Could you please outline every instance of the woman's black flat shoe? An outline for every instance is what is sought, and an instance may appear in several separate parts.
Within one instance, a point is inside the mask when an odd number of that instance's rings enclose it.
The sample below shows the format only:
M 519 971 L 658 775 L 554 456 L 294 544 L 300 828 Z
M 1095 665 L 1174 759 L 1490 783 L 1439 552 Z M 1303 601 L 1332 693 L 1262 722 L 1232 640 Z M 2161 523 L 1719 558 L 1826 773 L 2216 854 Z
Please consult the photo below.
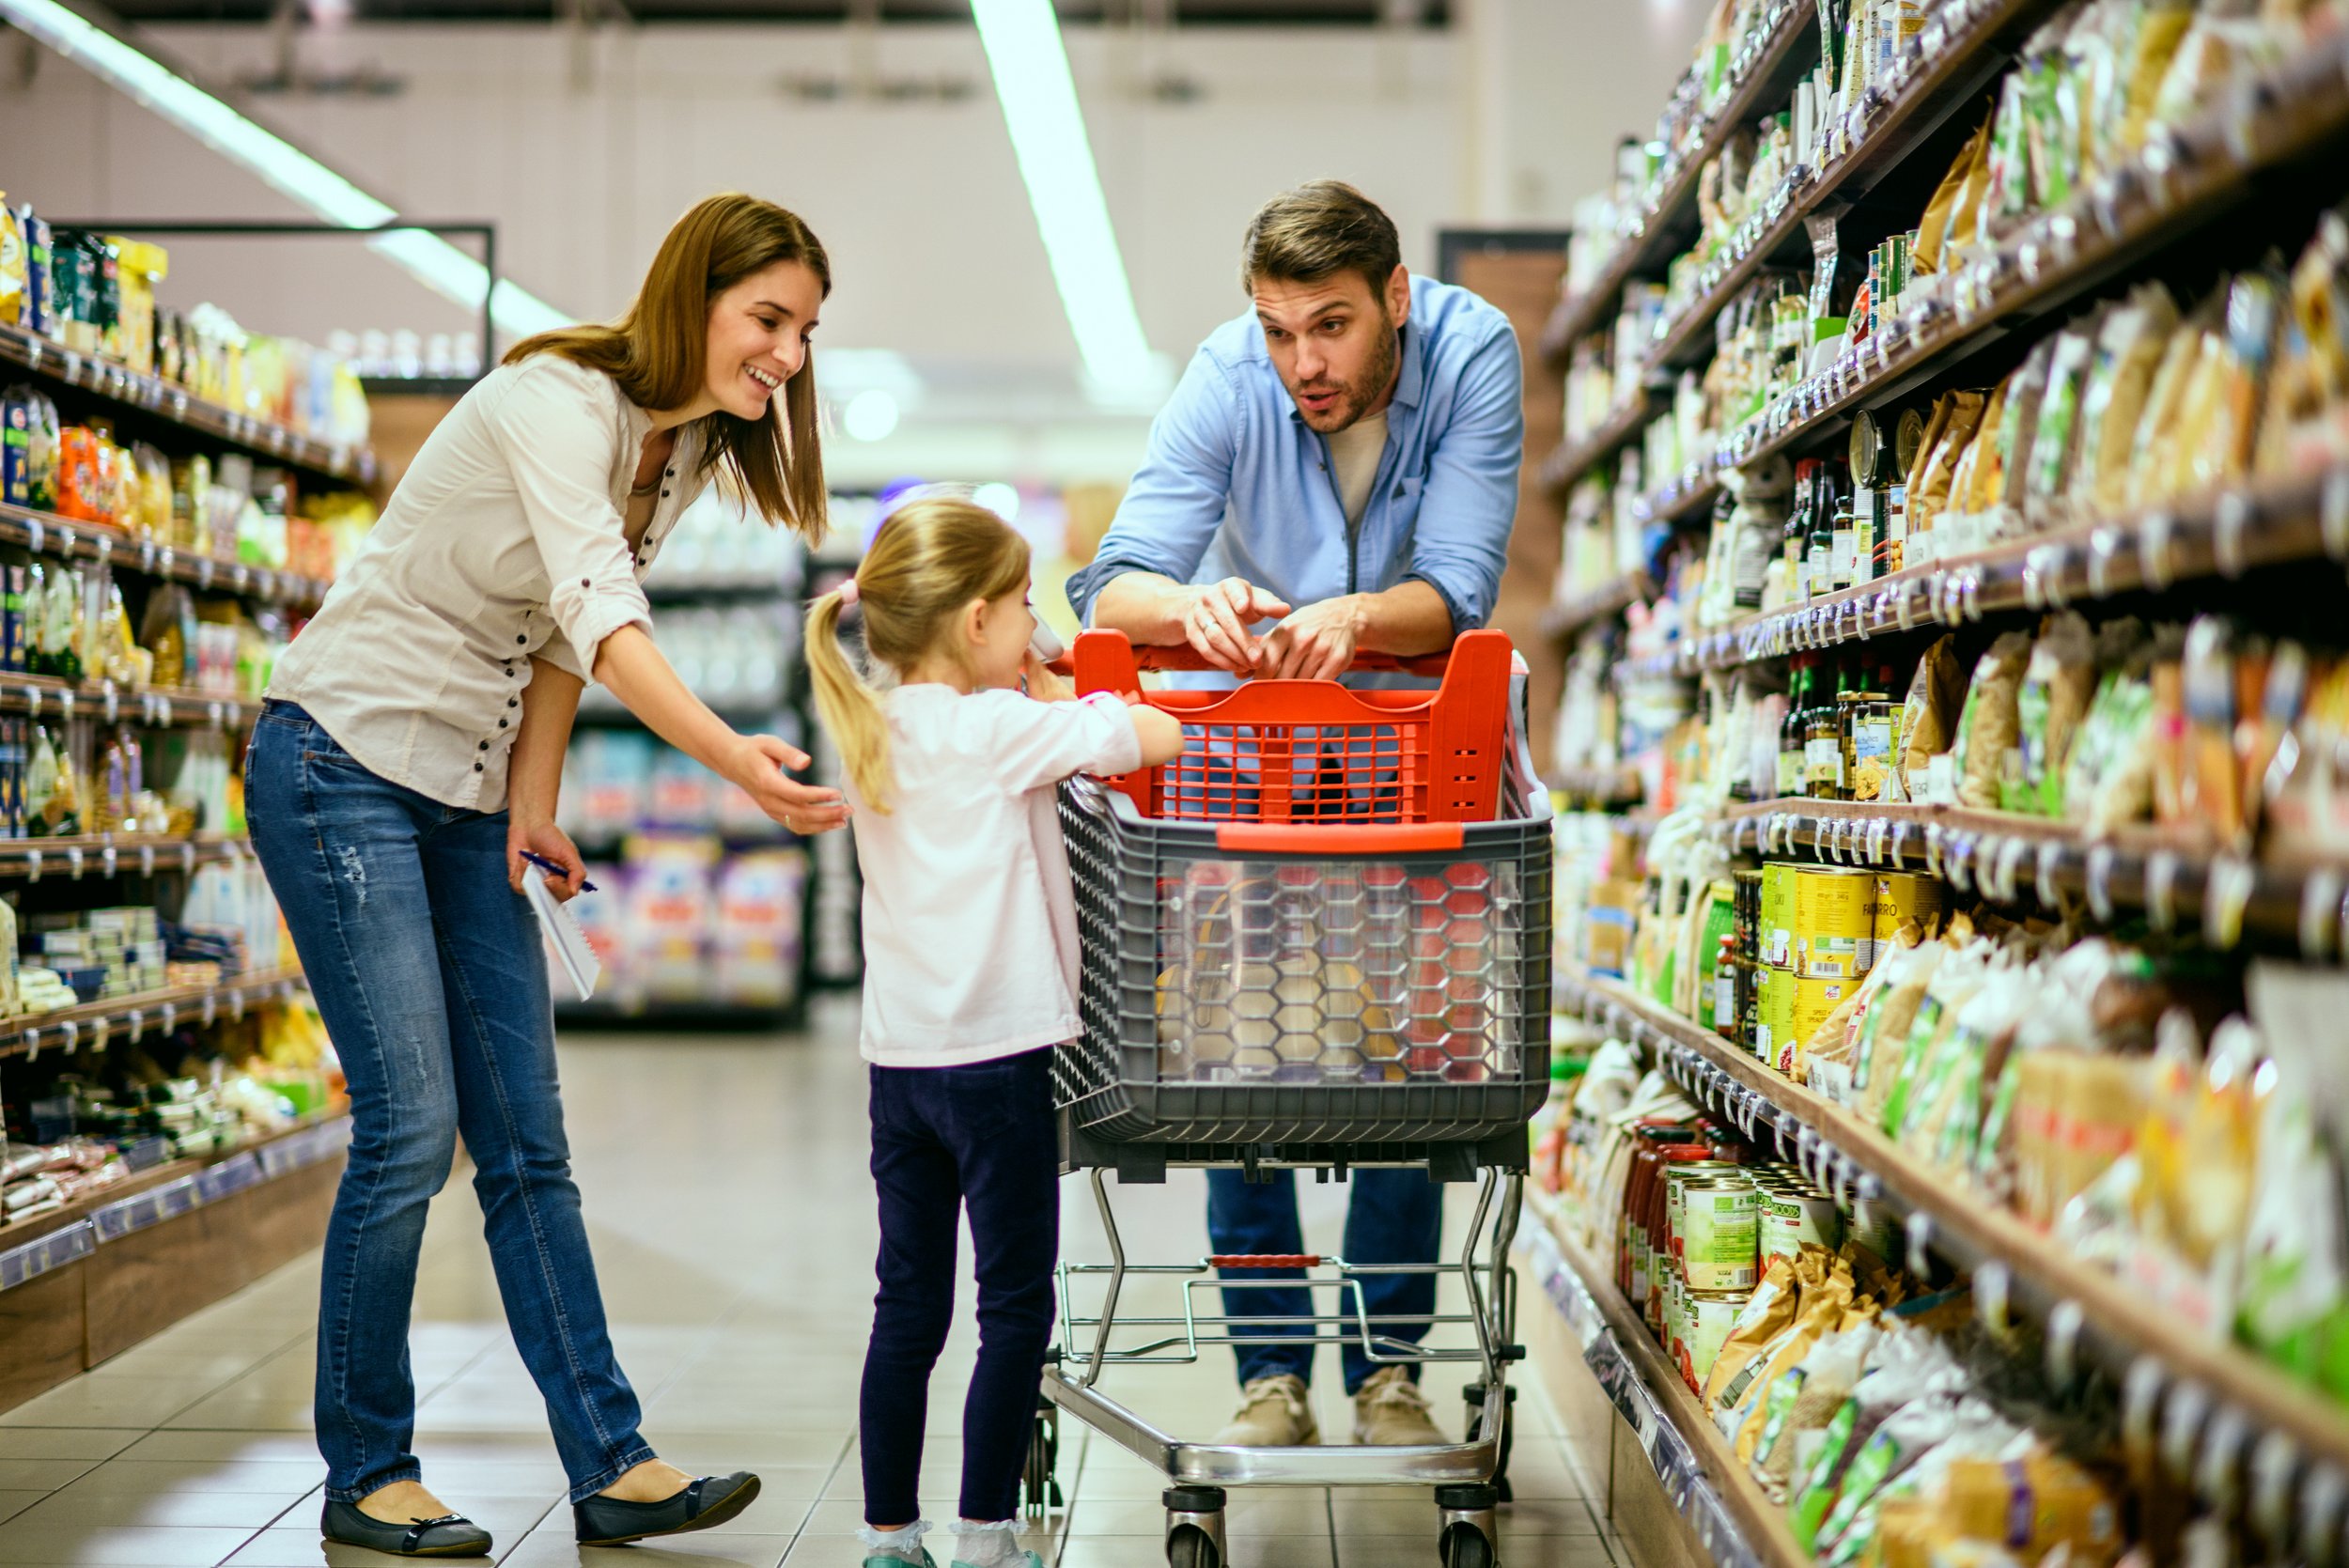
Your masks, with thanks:
M 492 1540 L 488 1531 L 457 1514 L 405 1524 L 381 1520 L 366 1514 L 355 1505 L 329 1499 L 324 1504 L 320 1526 L 321 1534 L 327 1541 L 367 1548 L 391 1555 L 418 1558 L 488 1557 L 491 1555 Z
M 739 1516 L 755 1498 L 761 1487 L 757 1475 L 738 1471 L 724 1477 L 699 1477 L 672 1497 L 646 1504 L 597 1495 L 574 1504 L 577 1542 L 583 1545 L 614 1545 L 653 1536 L 688 1532 L 711 1528 Z

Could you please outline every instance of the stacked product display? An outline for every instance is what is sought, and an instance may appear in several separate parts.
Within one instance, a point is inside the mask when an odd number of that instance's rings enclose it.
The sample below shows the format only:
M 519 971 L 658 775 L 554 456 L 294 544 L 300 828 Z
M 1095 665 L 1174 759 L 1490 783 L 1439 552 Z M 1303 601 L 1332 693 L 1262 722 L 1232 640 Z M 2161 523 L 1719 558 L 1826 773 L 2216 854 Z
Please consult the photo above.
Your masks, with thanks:
M 1672 136 L 1620 190 L 1610 255 L 1572 268 L 1544 350 L 1569 393 L 1566 439 L 1546 469 L 1566 529 L 1550 618 L 1563 675 L 1554 753 L 1558 817 L 1559 1078 L 1534 1129 L 1535 1271 L 1610 1404 L 1638 1432 L 1678 1550 L 1731 1565 L 2334 1561 L 2349 1551 L 2349 1097 L 2337 1049 L 2349 996 L 2349 15 L 2334 5 L 2135 0 L 1811 0 L 1720 8 Z
M 749 1021 L 791 1016 L 802 995 L 803 924 L 811 873 L 809 851 L 739 791 L 645 730 L 602 687 L 592 687 L 566 763 L 560 821 L 581 847 L 598 890 L 571 906 L 605 970 L 595 1002 L 564 1010 L 579 1020 Z M 809 744 L 800 676 L 800 604 L 805 593 L 803 551 L 789 532 L 764 526 L 711 490 L 678 519 L 648 580 L 663 651 L 690 687 L 737 726 L 776 735 L 797 747 Z

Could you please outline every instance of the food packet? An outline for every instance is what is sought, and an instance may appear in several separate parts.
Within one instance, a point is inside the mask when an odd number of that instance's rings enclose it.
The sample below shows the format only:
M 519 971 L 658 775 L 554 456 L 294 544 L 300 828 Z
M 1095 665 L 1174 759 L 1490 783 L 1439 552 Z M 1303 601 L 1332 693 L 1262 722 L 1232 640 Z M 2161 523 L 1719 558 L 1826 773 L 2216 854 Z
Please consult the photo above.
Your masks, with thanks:
M 1805 1294 L 1800 1277 L 1799 1260 L 1781 1254 L 1772 1257 L 1751 1296 L 1735 1318 L 1706 1378 L 1705 1403 L 1710 1409 L 1717 1380 L 1724 1381 L 1763 1351 L 1795 1322 Z M 1725 1358 L 1733 1368 L 1731 1374 L 1723 1374 Z
M 2010 954 L 1994 958 L 1980 986 L 1957 1009 L 1953 1024 L 1940 1035 L 1918 1067 L 1894 1135 L 1904 1145 L 1945 1172 L 1959 1172 L 1971 1168 L 1994 1056 L 2002 1063 L 2006 1043 L 2033 996 L 2025 967 Z
M 2057 334 L 2038 412 L 2024 488 L 2028 502 L 2046 508 L 2064 494 L 2072 472 L 2080 407 L 2104 314 L 2095 313 Z
M 2093 660 L 2101 675 L 2063 766 L 2061 815 L 2070 821 L 2087 822 L 2103 800 L 2103 827 L 2141 819 L 2151 809 L 2150 688 L 2145 675 L 2151 651 L 2142 623 L 2124 616 L 2096 629 Z
M 2162 84 L 2195 17 L 2195 0 L 2144 0 L 2126 61 L 2126 86 L 2119 143 L 2123 151 L 2133 152 L 2142 146 Z
M 2022 1458 L 1968 1455 L 1953 1458 L 1942 1479 L 1938 1517 L 1942 1527 L 1964 1538 L 2001 1543 L 2023 1562 L 2040 1562 L 2061 1546 L 2075 1568 L 2110 1568 L 2127 1544 L 2122 1529 L 2121 1499 L 2108 1480 L 2038 1439 Z
M 2074 736 L 2095 691 L 2094 641 L 2085 618 L 2069 611 L 2051 615 L 2033 648 L 2016 701 L 2019 746 L 2017 771 L 2001 781 L 1999 806 L 2008 811 L 2054 816 L 2062 815 L 2063 766 Z
M 1922 275 L 1939 272 L 1949 239 L 1951 221 L 1976 161 L 1984 156 L 1990 131 L 1988 119 L 1970 136 L 1944 175 L 1925 209 L 1920 226 L 1918 241 L 1909 257 L 1912 274 Z
M 2239 478 L 2248 473 L 2257 435 L 2257 421 L 2283 314 L 2284 285 L 2267 271 L 2239 274 L 2228 289 L 2223 329 L 2211 336 L 2186 396 L 2171 493 L 2200 493 Z
M 1947 394 L 1937 403 L 1935 423 L 1939 426 L 1938 437 L 1907 490 L 1907 537 L 1912 542 L 1931 533 L 1935 516 L 1947 505 L 1957 462 L 1979 424 L 1987 396 L 1979 390 L 1960 390 Z M 1941 554 L 1937 545 L 1931 553 Z
M 2177 329 L 2178 312 L 2172 297 L 2158 281 L 2140 286 L 2106 316 L 2098 335 L 2095 355 L 2081 401 L 2080 434 L 2070 493 L 2086 505 L 2102 510 L 2117 509 L 2125 503 L 2128 456 L 2135 431 L 2170 334 Z
M 1926 1424 L 1920 1422 L 1921 1452 L 1911 1454 L 1905 1441 L 1891 1457 L 1886 1478 L 1856 1508 L 1827 1560 L 1829 1568 L 1875 1560 L 1877 1525 L 1885 1503 L 1905 1498 L 1928 1498 L 1938 1495 L 1950 1467 L 1960 1459 L 1971 1457 L 2001 1463 L 2027 1452 L 2033 1441 L 2030 1435 L 2002 1416 L 1984 1400 L 1970 1397 L 1963 1401 L 1950 1430 L 1937 1437 L 1925 1436 Z M 1872 1455 L 1865 1452 L 1854 1462 L 1838 1511 L 1873 1479 Z M 1876 1435 L 1889 1443 L 1901 1441 L 1890 1436 L 1897 1416 Z
M 2006 380 L 1996 445 L 1999 483 L 1996 497 L 1998 505 L 2019 507 L 2024 500 L 2032 445 L 2057 341 L 2052 337 L 2041 339 Z
M 1795 1322 L 1760 1353 L 1721 1381 L 1708 1378 L 1707 1394 L 1716 1426 L 1731 1440 L 1739 1462 L 1750 1464 L 1764 1424 L 1755 1418 L 1775 1377 L 1797 1362 L 1821 1337 L 1839 1327 L 1852 1304 L 1853 1281 L 1850 1271 L 1839 1263 L 1820 1287 L 1805 1293 Z
M 1968 553 L 1987 547 L 1994 536 L 1990 520 L 1969 505 L 1984 449 L 1992 443 L 1985 439 L 1991 419 L 2000 403 L 1999 394 L 1994 391 L 1973 433 L 1965 442 L 1951 476 L 1949 505 L 1935 518 L 1935 554 L 1942 558 Z
M 2349 660 L 2335 660 L 2313 670 L 2295 737 L 2296 745 L 2275 757 L 2263 780 L 2269 841 L 2274 849 L 2298 855 L 2332 855 L 2349 850 Z
M 1843 1326 L 1820 1337 L 1797 1361 L 1775 1377 L 1763 1403 L 1750 1471 L 1773 1501 L 1784 1501 L 1805 1435 L 1822 1432 L 1849 1396 L 1884 1330 L 1875 1313 L 1855 1309 L 1846 1313 Z
M 1862 1110 L 1889 1136 L 1897 1138 L 1908 1119 L 1910 1104 L 1917 1096 L 1926 1064 L 1936 1060 L 1955 1028 L 1958 1015 L 1989 976 L 1995 950 L 1991 942 L 1976 939 L 1945 954 L 1933 970 L 1922 1000 L 1918 1003 L 1909 1029 L 1900 1040 L 1889 1042 L 1897 1053 L 1872 1067 L 1870 1082 L 1863 1093 Z
M 1981 1403 L 1944 1385 L 1937 1386 L 1886 1414 L 1874 1430 L 1859 1443 L 1843 1476 L 1836 1502 L 1818 1528 L 1815 1549 L 1826 1561 L 1834 1561 L 1834 1548 L 1860 1519 L 1863 1510 L 1871 1513 L 1884 1486 L 1956 1431 L 1962 1415 L 1978 1419 L 1979 1412 L 1968 1407 Z
M 1913 675 L 1901 714 L 1900 730 L 1893 743 L 1894 777 L 1900 786 L 1897 799 L 1914 801 L 1921 798 L 1932 757 L 1949 752 L 1953 742 L 1956 720 L 1965 700 L 1964 672 L 1956 655 L 1954 634 L 1945 634 L 1927 648 Z
M 1906 1040 L 1942 955 L 1952 950 L 1946 942 L 1933 941 L 1897 950 L 1873 971 L 1871 979 L 1882 970 L 1881 991 L 1861 1018 L 1853 1037 L 1853 1085 L 1859 1107 L 1870 1105 L 1873 1087 L 1888 1093 Z M 1872 1102 L 1880 1107 L 1884 1095 L 1876 1094 Z
M 1847 1470 L 1862 1446 L 1889 1416 L 1938 1388 L 1963 1389 L 1967 1376 L 1938 1337 L 1924 1329 L 1890 1323 L 1871 1353 L 1869 1364 L 1849 1396 L 1829 1419 L 1815 1452 L 1791 1491 L 1788 1509 L 1789 1529 L 1806 1551 L 1815 1548 L 1822 1524 L 1834 1504 Z
M 2223 287 L 2200 303 L 2170 336 L 2147 396 L 2146 404 L 2131 441 L 2127 499 L 2132 505 L 2167 500 L 2171 493 L 2170 455 L 2173 453 L 2186 396 L 2223 307 Z
M 1960 804 L 1974 809 L 1994 809 L 1999 801 L 2000 783 L 2009 767 L 2008 753 L 2019 749 L 2017 697 L 2032 644 L 2028 632 L 2002 633 L 1978 661 L 1958 723 L 1953 750 Z
M 2183 670 L 2183 693 L 2186 728 L 2180 817 L 2202 824 L 2224 843 L 2238 846 L 2248 836 L 2234 748 L 2237 711 L 2236 643 L 2233 628 L 2223 616 L 2199 616 L 2187 629 Z
M 2349 458 L 2349 215 L 2338 208 L 2322 216 L 2290 279 L 2290 303 L 2267 392 L 2254 467 L 2262 474 L 2305 473 Z
M 1994 390 L 1966 457 L 1952 483 L 1952 507 L 1977 518 L 1987 516 L 1999 505 L 2005 489 L 1997 436 L 2003 420 L 2011 376 Z M 2007 531 L 2001 527 L 1997 531 L 2001 536 Z
M 4 192 L 0 192 L 0 323 L 14 325 L 24 322 L 28 302 L 28 277 L 27 252 L 21 220 L 15 210 L 8 206 Z

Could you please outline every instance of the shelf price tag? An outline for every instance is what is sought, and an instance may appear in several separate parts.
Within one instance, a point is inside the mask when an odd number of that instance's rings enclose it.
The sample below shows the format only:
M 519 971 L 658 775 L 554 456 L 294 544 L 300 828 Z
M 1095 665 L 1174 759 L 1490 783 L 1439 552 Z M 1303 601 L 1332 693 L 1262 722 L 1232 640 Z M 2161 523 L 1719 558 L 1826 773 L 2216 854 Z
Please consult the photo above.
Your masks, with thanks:
M 2289 1546 L 2288 1534 L 2291 1524 L 2291 1483 L 2299 1467 L 2298 1451 L 2290 1436 L 2280 1430 L 2270 1430 L 2262 1436 L 2255 1446 L 2249 1463 L 2250 1485 L 2249 1520 L 2280 1557 Z
M 2004 1261 L 1987 1258 L 1973 1270 L 1972 1291 L 1978 1317 L 1984 1327 L 1994 1337 L 2003 1340 L 2012 1333 L 2013 1327 L 2009 1311 L 2012 1283 L 2012 1273 Z
M 2207 876 L 2202 910 L 2204 939 L 2220 949 L 2232 948 L 2240 939 L 2244 912 L 2257 883 L 2256 868 L 2248 862 L 2234 856 L 2218 856 L 2212 861 Z
M 2044 1331 L 2044 1356 L 2046 1375 L 2052 1390 L 2060 1396 L 2069 1391 L 2077 1375 L 2077 1343 L 2085 1323 L 2085 1312 L 2077 1301 L 2067 1298 L 2058 1302 L 2048 1314 Z
M 2109 526 L 2102 526 L 2095 529 L 2091 536 L 2088 564 L 2088 579 L 2091 595 L 2098 598 L 2108 598 L 2114 591 L 2110 576 L 2112 563 L 2120 551 L 2122 541 L 2119 530 Z
M 1930 1215 L 1921 1208 L 1909 1213 L 1905 1225 L 1907 1271 L 1921 1280 L 1930 1279 L 1932 1271 L 1930 1251 L 1933 1234 L 1933 1224 Z
M 1884 863 L 1884 859 L 1887 836 L 1890 825 L 1887 819 L 1879 816 L 1870 822 L 1868 830 L 1868 855 L 1871 864 L 1880 866 Z
M 2328 1568 L 2340 1560 L 2341 1529 L 2345 1512 L 2349 1512 L 2349 1482 L 2335 1466 L 2320 1464 L 2307 1477 L 2300 1490 L 2298 1516 L 2298 1542 L 2301 1551 L 2314 1568 Z
M 2236 1512 L 2241 1497 L 2245 1452 L 2250 1441 L 2249 1423 L 2242 1411 L 2231 1405 L 2222 1405 L 2204 1426 L 2194 1469 L 2194 1485 L 2198 1494 L 2214 1508 L 2230 1516 Z
M 2248 567 L 2246 540 L 2253 516 L 2252 502 L 2240 491 L 2231 491 L 2218 498 L 2214 512 L 2212 545 L 2215 564 L 2221 574 L 2230 579 L 2238 579 Z
M 2174 520 L 2167 510 L 2156 510 L 2142 518 L 2138 534 L 2138 548 L 2141 579 L 2146 587 L 2158 591 L 2166 590 L 2173 584 L 2175 579 L 2173 544 Z
M 2349 468 L 2340 468 L 2330 473 L 2324 481 L 2319 508 L 2321 533 L 2326 550 L 2335 560 L 2349 560 Z
M 44 522 L 40 518 L 27 518 L 25 525 L 28 536 L 28 549 L 35 553 L 42 553 L 45 550 L 46 539 Z
M 2299 946 L 2304 957 L 2315 963 L 2325 960 L 2331 953 L 2337 930 L 2336 912 L 2342 906 L 2342 879 L 2340 872 L 2330 867 L 2321 867 L 2310 873 L 2303 884 L 2298 922 Z
M 2163 1404 L 2158 1453 L 2165 1467 L 2175 1477 L 2186 1480 L 2193 1475 L 2193 1461 L 2199 1438 L 2211 1413 L 2212 1396 L 2201 1383 L 2184 1378 L 2175 1385 Z
M 2022 855 L 2029 846 L 2028 841 L 2019 836 L 2005 841 L 1999 847 L 1995 869 L 1997 895 L 2001 902 L 2012 904 L 2017 902 L 2016 877 Z
M 2052 912 L 2060 909 L 2060 892 L 2055 878 L 2061 866 L 2063 846 L 2060 840 L 2051 838 L 2041 841 L 2037 846 L 2034 869 L 2034 891 L 2037 901 L 2043 908 Z
M 2086 892 L 2091 913 L 2099 924 L 2109 924 L 2114 919 L 2114 909 L 2110 893 L 2110 881 L 2116 857 L 2111 846 L 2100 844 L 2091 846 L 2086 859 Z
M 2155 851 L 2147 857 L 2144 875 L 2144 901 L 2149 924 L 2155 931 L 2168 932 L 2174 927 L 2174 891 L 2181 860 L 2175 851 L 2163 849 Z
M 2155 1418 L 2168 1376 L 2160 1362 L 2151 1353 L 2140 1355 L 2132 1362 L 2123 1381 L 2122 1403 L 2121 1439 L 2133 1469 L 2141 1471 L 2150 1468 L 2155 1455 Z
M 41 879 L 44 859 L 43 851 L 39 848 L 32 848 L 27 851 L 26 859 L 29 882 L 37 883 Z
M 81 846 L 72 846 L 68 849 L 68 862 L 70 877 L 77 880 L 83 877 L 85 871 L 85 852 Z

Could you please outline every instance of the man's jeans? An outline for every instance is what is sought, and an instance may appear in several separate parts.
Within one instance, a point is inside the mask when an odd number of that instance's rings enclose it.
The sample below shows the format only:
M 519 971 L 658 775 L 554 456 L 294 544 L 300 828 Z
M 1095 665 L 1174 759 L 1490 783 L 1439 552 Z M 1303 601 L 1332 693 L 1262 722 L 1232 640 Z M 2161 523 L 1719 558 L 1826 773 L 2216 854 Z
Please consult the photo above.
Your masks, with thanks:
M 472 1157 L 492 1262 L 516 1346 L 544 1397 L 573 1501 L 595 1494 L 652 1453 L 638 1435 L 639 1404 L 614 1358 L 562 1126 L 546 961 L 535 917 L 506 877 L 506 816 L 448 807 L 371 773 L 295 705 L 272 701 L 257 722 L 246 762 L 249 829 L 349 1081 L 354 1133 L 324 1245 L 315 1397 L 317 1438 L 328 1465 L 327 1496 L 347 1502 L 421 1473 L 412 1445 L 415 1399 L 408 1349 L 411 1309 L 428 1206 L 449 1174 L 459 1132 Z
M 1354 1172 L 1349 1178 L 1350 1199 L 1341 1254 L 1350 1265 L 1432 1264 L 1440 1246 L 1441 1188 L 1418 1169 L 1374 1168 Z M 1209 1234 L 1217 1254 L 1297 1254 L 1304 1251 L 1293 1171 L 1281 1170 L 1252 1185 L 1238 1170 L 1209 1170 Z M 1372 1275 L 1358 1281 L 1373 1333 L 1418 1344 L 1428 1329 L 1424 1323 L 1381 1323 L 1381 1314 L 1431 1315 L 1437 1296 L 1433 1274 Z M 1235 1346 L 1240 1381 L 1290 1373 L 1310 1383 L 1315 1346 L 1283 1342 L 1313 1335 L 1313 1325 L 1300 1323 L 1292 1327 L 1235 1328 L 1232 1332 L 1252 1342 Z M 1352 1295 L 1334 1289 L 1251 1289 L 1222 1290 L 1226 1315 L 1255 1317 L 1352 1316 Z M 1378 1368 L 1354 1342 L 1340 1347 L 1345 1388 L 1350 1395 Z M 1298 1278 L 1293 1270 L 1227 1270 L 1221 1277 L 1232 1280 Z

